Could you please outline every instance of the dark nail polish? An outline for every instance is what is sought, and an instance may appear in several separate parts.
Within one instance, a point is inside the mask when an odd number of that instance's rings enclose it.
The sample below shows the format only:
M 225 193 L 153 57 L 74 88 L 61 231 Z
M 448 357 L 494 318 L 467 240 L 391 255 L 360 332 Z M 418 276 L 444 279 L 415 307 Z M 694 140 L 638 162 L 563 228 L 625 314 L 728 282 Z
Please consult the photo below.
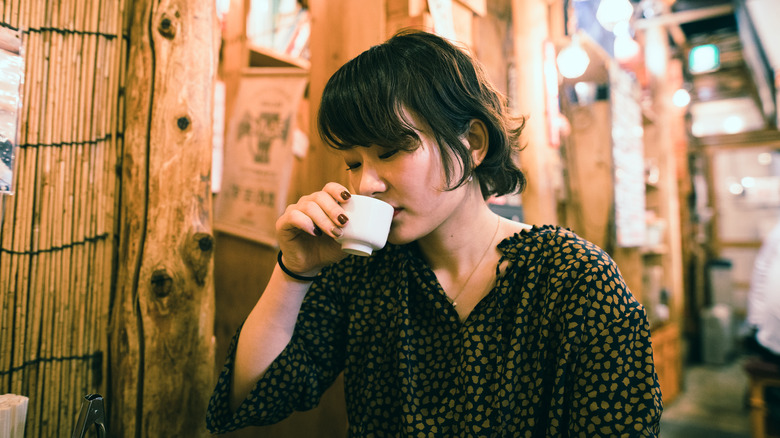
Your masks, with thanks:
M 338 219 L 339 223 L 343 225 L 347 223 L 348 219 L 344 214 L 340 214 L 337 219 Z
M 347 191 L 343 191 L 342 193 L 341 191 L 341 197 L 345 200 L 347 200 L 351 198 L 351 194 Z
M 321 236 L 323 233 L 321 229 L 319 227 L 315 226 L 314 225 L 313 233 L 317 236 Z
M 338 227 L 333 227 L 331 231 L 332 234 L 337 237 L 340 237 L 343 233 L 342 229 Z

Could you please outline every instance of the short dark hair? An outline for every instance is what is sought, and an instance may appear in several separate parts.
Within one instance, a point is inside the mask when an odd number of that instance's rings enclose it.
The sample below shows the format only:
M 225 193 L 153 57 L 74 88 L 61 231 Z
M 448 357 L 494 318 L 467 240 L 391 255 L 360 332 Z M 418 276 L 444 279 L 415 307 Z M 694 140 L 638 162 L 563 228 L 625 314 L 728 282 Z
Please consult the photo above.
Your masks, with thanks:
M 411 122 L 403 117 L 404 108 L 424 120 L 429 125 L 440 148 L 447 146 L 454 154 L 441 150 L 448 190 L 462 186 L 472 174 L 476 174 L 484 199 L 522 191 L 526 183 L 525 176 L 515 163 L 519 137 L 525 122 L 524 117 L 514 117 L 509 114 L 505 98 L 494 87 L 477 61 L 442 37 L 422 31 L 401 31 L 382 44 L 374 46 L 343 65 L 329 80 L 323 92 L 318 117 L 318 131 L 324 142 L 335 149 L 349 149 L 354 147 L 375 145 L 411 151 L 420 146 L 420 140 Z M 460 141 L 475 118 L 486 124 L 488 135 L 488 149 L 484 160 L 475 168 L 469 149 Z M 454 176 L 453 155 L 464 171 L 458 180 L 453 183 Z

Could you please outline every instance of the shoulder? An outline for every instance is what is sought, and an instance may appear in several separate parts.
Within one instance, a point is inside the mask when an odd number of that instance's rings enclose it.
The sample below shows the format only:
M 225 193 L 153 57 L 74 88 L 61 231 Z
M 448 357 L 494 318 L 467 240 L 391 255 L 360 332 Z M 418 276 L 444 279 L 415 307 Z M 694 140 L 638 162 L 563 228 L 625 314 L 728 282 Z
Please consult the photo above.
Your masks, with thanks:
M 504 260 L 511 266 L 524 272 L 523 276 L 527 279 L 534 279 L 533 284 L 538 284 L 541 279 L 557 299 L 589 300 L 602 299 L 604 293 L 622 293 L 626 286 L 613 259 L 601 248 L 568 229 L 556 226 L 535 226 L 531 229 L 516 234 L 502 241 L 499 247 L 503 254 Z
M 618 318 L 639 304 L 627 287 L 615 262 L 606 251 L 568 229 L 546 225 L 545 227 L 535 227 L 538 252 L 544 266 L 545 273 L 554 287 L 564 298 L 581 306 L 598 309 L 602 312 Z
M 535 226 L 517 233 L 511 241 L 517 248 L 522 248 L 539 261 L 552 264 L 566 270 L 585 271 L 613 266 L 614 262 L 604 250 L 591 242 L 581 237 L 569 229 L 551 225 Z

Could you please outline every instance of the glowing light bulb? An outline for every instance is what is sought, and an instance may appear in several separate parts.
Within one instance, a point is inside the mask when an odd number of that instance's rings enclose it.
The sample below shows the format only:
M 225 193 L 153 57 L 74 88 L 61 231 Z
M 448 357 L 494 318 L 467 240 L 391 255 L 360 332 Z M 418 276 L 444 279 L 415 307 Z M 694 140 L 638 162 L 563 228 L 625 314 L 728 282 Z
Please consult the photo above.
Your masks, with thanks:
M 596 17 L 599 23 L 607 30 L 612 31 L 617 23 L 629 20 L 633 14 L 634 9 L 633 6 L 629 0 L 601 0 L 597 10 Z
M 626 61 L 631 59 L 639 53 L 640 47 L 638 43 L 631 37 L 629 21 L 625 20 L 617 23 L 614 28 L 613 32 L 615 36 L 613 47 L 613 53 L 616 60 L 621 61 Z
M 575 34 L 572 39 L 571 44 L 561 50 L 556 59 L 557 61 L 558 68 L 562 75 L 567 78 L 576 78 L 585 73 L 590 62 L 589 56 L 580 43 L 577 35 Z
M 690 103 L 691 99 L 690 95 L 688 91 L 684 89 L 678 89 L 673 95 L 673 104 L 678 107 L 682 108 L 686 106 Z
M 731 115 L 724 120 L 723 128 L 724 132 L 729 134 L 733 134 L 743 131 L 745 123 L 741 116 L 737 115 Z

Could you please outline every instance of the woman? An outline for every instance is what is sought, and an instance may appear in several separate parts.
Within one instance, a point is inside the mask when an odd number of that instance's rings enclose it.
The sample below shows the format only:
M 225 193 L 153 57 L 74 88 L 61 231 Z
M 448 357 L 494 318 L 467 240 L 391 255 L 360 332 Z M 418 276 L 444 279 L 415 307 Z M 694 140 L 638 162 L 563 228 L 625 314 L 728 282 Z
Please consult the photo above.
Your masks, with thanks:
M 333 75 L 324 90 L 318 121 L 321 137 L 342 156 L 349 172 L 350 189 L 333 182 L 289 207 L 275 224 L 280 248 L 279 261 L 263 294 L 235 338 L 209 407 L 208 427 L 215 432 L 277 422 L 296 410 L 310 409 L 343 370 L 350 436 L 656 436 L 662 405 L 644 309 L 628 291 L 613 261 L 600 249 L 567 230 L 550 226 L 534 227 L 501 218 L 488 209 L 486 198 L 522 190 L 526 181 L 512 159 L 523 120 L 511 120 L 504 103 L 479 66 L 469 56 L 439 36 L 418 32 L 402 33 L 354 58 Z M 334 240 L 349 219 L 342 208 L 353 192 L 390 202 L 395 211 L 387 246 L 369 257 L 346 256 Z

